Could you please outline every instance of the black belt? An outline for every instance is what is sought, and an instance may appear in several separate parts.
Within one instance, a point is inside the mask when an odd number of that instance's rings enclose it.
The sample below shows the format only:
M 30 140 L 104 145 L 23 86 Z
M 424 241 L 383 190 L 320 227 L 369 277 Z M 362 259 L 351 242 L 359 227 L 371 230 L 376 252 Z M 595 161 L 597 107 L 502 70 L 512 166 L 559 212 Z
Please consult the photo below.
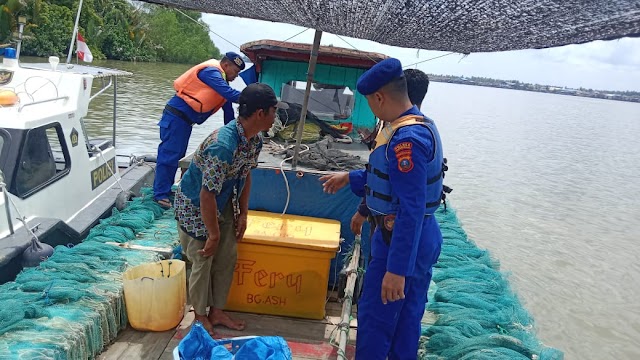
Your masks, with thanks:
M 374 215 L 376 216 L 372 216 L 375 224 L 376 228 L 380 229 L 382 236 L 383 241 L 384 241 L 387 246 L 391 246 L 390 245 L 392 234 L 392 229 L 390 230 L 385 227 L 384 222 L 384 217 L 387 215 Z
M 380 229 L 382 236 L 384 242 L 389 246 L 391 242 L 391 240 L 393 229 L 393 224 L 391 228 L 392 229 L 387 229 L 385 225 L 384 224 L 384 219 L 386 215 L 376 215 L 371 217 L 376 227 Z M 425 214 L 425 217 L 432 216 L 429 214 Z
M 184 113 L 173 107 L 169 105 L 166 105 L 164 110 L 174 115 L 184 121 L 190 126 L 196 125 L 195 124 L 195 123 L 187 117 Z

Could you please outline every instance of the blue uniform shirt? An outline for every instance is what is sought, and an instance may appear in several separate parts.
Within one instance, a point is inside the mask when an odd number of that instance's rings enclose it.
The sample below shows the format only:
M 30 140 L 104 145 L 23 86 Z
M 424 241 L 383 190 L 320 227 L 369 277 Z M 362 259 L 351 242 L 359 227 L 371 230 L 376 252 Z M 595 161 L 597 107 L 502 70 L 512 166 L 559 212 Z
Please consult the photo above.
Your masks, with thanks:
M 387 271 L 404 276 L 412 276 L 417 257 L 427 257 L 433 252 L 440 248 L 442 239 L 438 224 L 434 216 L 426 216 L 422 210 L 427 202 L 426 195 L 427 171 L 426 164 L 434 157 L 434 144 L 429 130 L 421 126 L 408 126 L 399 128 L 387 146 L 387 157 L 389 161 L 389 180 L 392 185 L 392 190 L 398 197 L 400 201 L 400 206 L 396 216 L 390 246 L 386 245 L 380 235 L 374 235 L 372 242 L 372 257 L 377 258 L 387 258 Z M 408 142 L 412 143 L 411 152 L 412 168 L 408 170 L 399 166 L 397 158 L 394 152 L 396 145 Z M 367 179 L 367 174 L 365 170 L 356 170 L 349 173 L 350 184 L 352 191 L 359 196 L 364 196 L 364 189 Z M 415 106 L 399 116 L 412 115 L 423 115 Z
M 229 102 L 233 102 L 237 103 L 240 95 L 240 92 L 231 87 L 222 76 L 221 72 L 216 67 L 207 67 L 198 72 L 198 78 L 212 88 Z M 183 113 L 196 124 L 201 124 L 205 121 L 212 115 L 212 111 L 201 113 L 194 110 L 182 99 L 179 97 L 174 95 L 167 104 Z

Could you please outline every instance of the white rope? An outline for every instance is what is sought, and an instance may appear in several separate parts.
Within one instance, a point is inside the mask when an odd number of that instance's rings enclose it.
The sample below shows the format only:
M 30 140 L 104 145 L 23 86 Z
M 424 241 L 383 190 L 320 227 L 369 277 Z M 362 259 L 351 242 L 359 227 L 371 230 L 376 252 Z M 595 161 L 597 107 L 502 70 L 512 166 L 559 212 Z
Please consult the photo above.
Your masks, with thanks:
M 183 12 L 179 9 L 175 8 L 175 10 L 184 16 L 196 23 L 200 25 L 206 30 L 219 37 L 223 40 L 230 44 L 238 49 L 240 49 L 240 47 L 215 32 L 206 24 L 202 23 L 188 15 Z
M 416 65 L 429 61 L 444 57 L 449 55 L 456 54 L 455 52 L 449 52 L 449 53 L 441 55 L 427 59 L 414 63 L 407 65 L 403 66 L 403 68 L 408 68 L 412 66 Z M 462 58 L 466 57 L 468 55 L 464 54 Z
M 10 195 L 11 195 L 6 189 L 6 184 L 4 181 L 4 174 L 0 172 L 0 185 L 5 196 L 13 207 L 18 215 L 16 219 L 23 223 L 23 226 L 38 242 L 39 240 L 37 236 L 28 225 L 26 222 L 26 218 L 21 214 L 17 206 Z M 10 218 L 11 214 L 9 212 L 6 217 Z
M 281 216 L 285 215 L 289 205 L 291 192 L 290 194 L 290 187 L 284 169 L 284 163 L 289 160 L 293 159 L 293 156 L 286 158 L 280 163 L 280 169 L 284 179 L 286 188 L 287 190 L 287 198 L 286 203 L 284 209 Z M 299 152 L 299 155 L 305 153 L 303 152 L 309 151 L 309 147 L 305 143 L 300 145 L 307 148 Z M 296 145 L 291 145 L 286 148 L 286 149 L 290 149 L 294 147 Z
M 109 163 L 104 156 L 104 152 L 98 148 L 95 145 L 92 147 L 92 151 L 97 151 L 101 156 L 107 167 L 112 174 L 115 178 L 117 183 L 123 192 L 126 193 L 126 191 L 122 185 L 121 185 L 119 177 L 114 171 L 109 164 Z M 115 156 L 114 158 L 114 165 L 115 163 Z
M 175 8 L 175 10 L 184 16 L 188 18 L 194 22 L 200 25 L 206 30 L 217 36 L 231 45 L 240 50 L 240 47 L 237 45 L 228 40 L 219 34 L 213 31 L 208 24 L 206 24 L 202 23 L 181 11 L 180 9 Z M 309 28 L 305 28 L 305 29 L 281 41 L 274 46 L 278 46 L 296 37 L 309 30 Z
M 20 95 L 25 94 L 32 103 L 35 102 L 34 95 L 43 88 L 48 85 L 51 84 L 55 90 L 55 98 L 59 97 L 59 90 L 56 84 L 51 80 L 45 77 L 36 75 L 28 77 L 24 82 L 17 84 L 12 87 L 2 87 L 2 89 L 7 89 L 13 91 L 18 97 L 21 104 L 23 99 L 20 99 Z M 29 91 L 27 87 L 29 81 L 37 78 L 44 80 L 43 84 L 38 87 L 33 91 Z M 19 91 L 21 87 L 23 91 Z M 5 106 L 0 105 L 0 108 Z M 33 83 L 33 81 L 30 82 Z

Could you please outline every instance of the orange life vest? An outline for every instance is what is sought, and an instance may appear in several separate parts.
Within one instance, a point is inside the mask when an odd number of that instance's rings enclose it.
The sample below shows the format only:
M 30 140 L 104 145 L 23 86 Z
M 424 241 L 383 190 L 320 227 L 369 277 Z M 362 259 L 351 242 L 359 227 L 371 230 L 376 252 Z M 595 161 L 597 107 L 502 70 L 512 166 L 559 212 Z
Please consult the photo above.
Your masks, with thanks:
M 226 80 L 226 75 L 218 60 L 212 59 L 196 65 L 190 69 L 174 81 L 174 88 L 177 93 L 176 95 L 182 99 L 194 110 L 201 113 L 205 113 L 211 111 L 216 112 L 225 104 L 226 100 L 212 88 L 198 78 L 199 71 L 207 67 L 216 67 L 221 73 L 223 78 Z

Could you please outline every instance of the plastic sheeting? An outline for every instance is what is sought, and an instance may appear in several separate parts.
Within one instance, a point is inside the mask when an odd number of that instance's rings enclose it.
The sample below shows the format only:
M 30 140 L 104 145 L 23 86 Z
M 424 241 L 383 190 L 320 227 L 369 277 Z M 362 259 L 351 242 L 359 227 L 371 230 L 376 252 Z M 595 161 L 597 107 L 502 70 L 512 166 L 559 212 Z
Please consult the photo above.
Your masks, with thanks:
M 341 35 L 370 40 L 394 46 L 465 53 L 502 51 L 532 48 L 543 48 L 640 35 L 640 2 L 636 0 L 528 0 L 524 1 L 502 0 L 489 1 L 483 0 L 316 0 L 145 0 L 150 2 L 211 13 L 293 24 Z
M 291 360 L 291 352 L 286 342 L 282 337 L 274 336 L 252 337 L 246 337 L 229 339 L 215 340 L 207 333 L 200 322 L 195 322 L 188 334 L 180 342 L 178 346 L 174 351 L 174 360 L 188 359 L 189 360 L 253 360 L 257 359 L 266 360 Z

